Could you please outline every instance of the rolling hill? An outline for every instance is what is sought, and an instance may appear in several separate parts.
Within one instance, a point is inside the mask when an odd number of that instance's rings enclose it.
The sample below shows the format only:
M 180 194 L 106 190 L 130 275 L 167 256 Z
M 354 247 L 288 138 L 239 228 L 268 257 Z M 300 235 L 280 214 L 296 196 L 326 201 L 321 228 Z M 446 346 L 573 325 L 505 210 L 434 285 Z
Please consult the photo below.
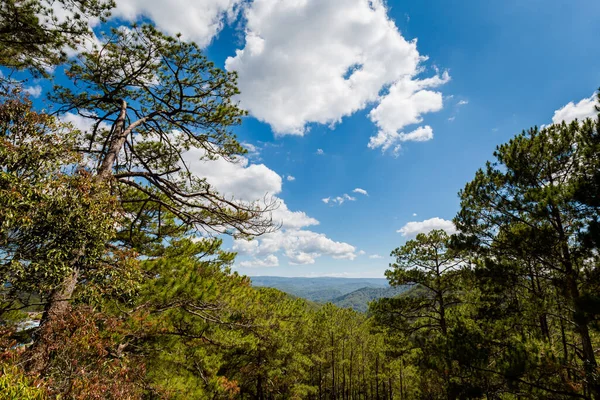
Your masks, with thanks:
M 256 276 L 251 278 L 253 285 L 257 287 L 271 287 L 301 298 L 320 303 L 330 302 L 340 307 L 351 308 L 357 311 L 366 312 L 370 301 L 384 297 L 393 297 L 407 290 L 405 287 L 393 288 L 389 286 L 387 279 L 381 278 L 348 278 L 316 277 L 312 278 L 292 277 Z

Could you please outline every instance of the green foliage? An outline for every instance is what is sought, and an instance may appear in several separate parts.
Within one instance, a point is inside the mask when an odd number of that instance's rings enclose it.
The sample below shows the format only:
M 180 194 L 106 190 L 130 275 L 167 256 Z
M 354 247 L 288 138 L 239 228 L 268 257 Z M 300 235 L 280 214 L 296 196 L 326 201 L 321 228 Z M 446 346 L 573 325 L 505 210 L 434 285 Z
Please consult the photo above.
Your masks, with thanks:
M 435 231 L 418 237 L 391 253 L 398 258 L 387 275 L 392 284 L 417 284 L 411 290 L 396 298 L 379 300 L 370 309 L 378 325 L 388 333 L 387 344 L 394 357 L 412 366 L 417 373 L 411 398 L 498 398 L 507 399 L 526 398 L 539 399 L 596 398 L 600 396 L 596 355 L 600 338 L 597 331 L 598 247 L 595 238 L 600 209 L 595 197 L 600 131 L 597 121 L 588 120 L 527 130 L 496 149 L 494 163 L 488 163 L 460 193 L 461 208 L 454 222 L 460 233 L 450 237 Z
M 26 375 L 16 367 L 5 364 L 4 365 L 0 364 L 0 399 L 5 400 L 44 400 L 49 398 L 45 390 L 37 385 L 34 380 Z
M 324 292 L 345 295 L 336 300 L 356 307 L 382 295 L 390 296 L 371 303 L 368 315 L 327 303 L 322 307 L 272 288 L 252 288 L 249 279 L 230 270 L 236 255 L 222 248 L 222 240 L 200 232 L 253 236 L 274 230 L 267 215 L 276 204 L 245 203 L 219 195 L 205 179 L 191 174 L 189 160 L 222 158 L 232 162 L 244 151 L 230 130 L 247 114 L 233 100 L 238 93 L 235 75 L 215 67 L 196 44 L 165 35 L 149 24 L 101 34 L 102 46 L 85 51 L 69 62 L 66 73 L 73 81 L 51 94 L 61 113 L 74 112 L 89 120 L 91 127 L 83 133 L 34 108 L 15 91 L 3 94 L 0 110 L 0 398 L 127 399 L 499 399 L 600 399 L 600 379 L 596 356 L 600 343 L 600 201 L 600 119 L 529 129 L 496 149 L 494 162 L 487 163 L 460 192 L 461 208 L 454 221 L 459 233 L 450 237 L 441 230 L 419 235 L 392 252 L 395 261 L 386 272 L 392 291 L 376 281 L 318 285 L 307 279 L 290 293 L 331 301 Z M 0 65 L 44 75 L 45 67 L 65 62 L 64 46 L 76 47 L 90 36 L 87 17 L 105 17 L 114 3 L 95 0 L 9 0 L 0 4 Z M 24 312 L 43 308 L 39 329 L 24 329 L 38 315 Z M 60 22 L 53 12 L 55 4 L 74 13 Z
M 0 250 L 2 254 L 0 269 L 3 291 L 8 302 L 22 302 L 24 293 L 46 296 L 69 275 L 76 270 L 88 284 L 86 290 L 97 289 L 109 280 L 111 287 L 104 287 L 101 291 L 125 294 L 131 290 L 135 280 L 135 266 L 117 251 L 109 251 L 105 244 L 115 235 L 115 225 L 119 220 L 117 203 L 106 186 L 94 180 L 86 170 L 80 167 L 81 158 L 71 150 L 74 143 L 74 133 L 71 127 L 57 122 L 55 118 L 32 111 L 30 102 L 16 98 L 10 98 L 0 105 L 0 204 Z
M 118 183 L 120 199 L 130 218 L 125 224 L 119 238 L 141 252 L 149 242 L 159 243 L 171 234 L 182 234 L 176 227 L 246 235 L 260 234 L 273 228 L 266 214 L 275 204 L 244 203 L 225 198 L 214 191 L 204 178 L 190 173 L 190 157 L 197 159 L 223 158 L 232 161 L 244 151 L 230 131 L 231 127 L 238 124 L 246 113 L 238 107 L 233 98 L 238 93 L 235 74 L 223 71 L 207 60 L 195 43 L 164 35 L 151 25 L 124 29 L 115 29 L 104 37 L 103 47 L 83 52 L 69 64 L 67 75 L 73 79 L 73 85 L 57 87 L 52 99 L 63 105 L 59 112 L 74 111 L 88 119 L 92 127 L 82 139 L 81 151 L 98 165 L 96 171 L 102 177 L 110 176 Z
M 80 45 L 86 40 L 93 38 L 89 25 L 90 19 L 97 18 L 103 20 L 109 15 L 110 9 L 116 5 L 112 0 L 60 0 L 56 1 L 42 0 L 3 0 L 0 4 L 0 66 L 16 69 L 27 69 L 36 74 L 45 76 L 49 68 L 66 61 L 65 47 L 75 48 Z

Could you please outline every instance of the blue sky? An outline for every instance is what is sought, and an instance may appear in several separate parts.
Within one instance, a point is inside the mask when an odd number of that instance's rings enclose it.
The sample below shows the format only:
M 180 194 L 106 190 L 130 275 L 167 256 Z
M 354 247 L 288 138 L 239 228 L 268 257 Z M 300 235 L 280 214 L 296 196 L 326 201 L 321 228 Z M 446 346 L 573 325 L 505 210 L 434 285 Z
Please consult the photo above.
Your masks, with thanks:
M 226 239 L 226 245 L 241 253 L 235 267 L 247 275 L 381 277 L 390 260 L 389 253 L 416 233 L 437 227 L 453 230 L 450 221 L 459 208 L 457 193 L 491 155 L 495 147 L 529 126 L 590 115 L 594 101 L 589 100 L 600 83 L 600 52 L 598 48 L 600 2 L 589 0 L 420 1 L 316 0 L 256 0 L 247 3 L 240 0 L 119 0 L 116 16 L 124 20 L 151 19 L 162 29 L 198 41 L 215 64 L 240 73 L 241 105 L 251 113 L 234 133 L 252 152 L 238 165 L 230 168 L 220 163 L 196 166 L 221 192 L 248 200 L 268 192 L 283 204 L 273 217 L 284 224 L 280 231 L 249 243 Z M 368 193 L 353 192 L 358 188 Z

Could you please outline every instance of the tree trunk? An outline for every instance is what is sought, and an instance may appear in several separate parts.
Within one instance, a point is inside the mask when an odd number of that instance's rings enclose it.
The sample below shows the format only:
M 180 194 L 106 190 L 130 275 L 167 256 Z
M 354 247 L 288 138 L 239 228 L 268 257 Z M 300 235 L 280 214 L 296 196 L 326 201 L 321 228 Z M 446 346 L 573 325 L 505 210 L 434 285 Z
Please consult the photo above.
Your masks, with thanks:
M 577 279 L 577 272 L 573 265 L 571 253 L 567 237 L 564 230 L 561 216 L 556 207 L 553 207 L 552 212 L 555 219 L 559 236 L 560 248 L 562 259 L 561 261 L 564 268 L 565 277 L 568 294 L 573 305 L 576 330 L 580 336 L 582 348 L 584 367 L 586 378 L 586 385 L 589 389 L 593 399 L 600 399 L 600 384 L 596 378 L 597 370 L 597 364 L 588 326 L 589 321 L 587 316 L 580 303 L 581 296 L 579 290 Z
M 79 272 L 76 268 L 78 262 L 85 252 L 83 247 L 72 262 L 73 272 L 65 278 L 60 287 L 53 291 L 45 308 L 40 325 L 33 344 L 28 351 L 29 353 L 26 364 L 26 368 L 31 374 L 42 375 L 50 362 L 53 331 L 57 322 L 63 321 L 70 309 L 70 301 L 77 285 L 79 277 Z M 105 182 L 111 178 L 113 165 L 118 160 L 118 155 L 122 149 L 127 137 L 136 124 L 132 124 L 129 128 L 125 130 L 125 123 L 127 108 L 126 100 L 121 100 L 119 116 L 113 128 L 113 134 L 108 151 L 97 171 L 96 180 Z
M 29 348 L 26 357 L 26 370 L 33 375 L 43 375 L 50 362 L 53 342 L 53 335 L 57 324 L 64 320 L 71 308 L 70 301 L 77 285 L 78 277 L 78 271 L 74 270 L 52 294 L 45 308 L 33 345 Z

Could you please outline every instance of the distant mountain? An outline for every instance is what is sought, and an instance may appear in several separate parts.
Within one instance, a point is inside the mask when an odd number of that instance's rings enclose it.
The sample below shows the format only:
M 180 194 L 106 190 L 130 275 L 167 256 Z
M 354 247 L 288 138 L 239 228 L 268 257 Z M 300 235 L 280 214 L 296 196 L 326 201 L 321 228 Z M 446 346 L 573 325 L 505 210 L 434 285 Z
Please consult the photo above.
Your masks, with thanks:
M 301 277 L 256 276 L 251 278 L 253 285 L 258 287 L 262 286 L 267 287 L 272 287 L 293 295 L 313 301 L 326 302 L 365 287 L 374 288 L 389 288 L 388 281 L 384 278 L 344 278 L 322 277 L 307 278 Z
M 301 298 L 320 303 L 331 302 L 341 307 L 352 308 L 358 311 L 367 311 L 369 301 L 384 297 L 392 297 L 403 292 L 406 288 L 391 288 L 386 278 L 344 278 L 322 277 L 309 278 L 293 277 L 256 276 L 251 278 L 253 285 L 259 287 L 271 287 Z
M 360 312 L 366 312 L 368 309 L 368 302 L 382 298 L 391 298 L 399 295 L 409 290 L 411 286 L 402 286 L 400 287 L 376 288 L 362 288 L 334 299 L 331 302 L 337 306 L 343 308 L 351 308 Z

